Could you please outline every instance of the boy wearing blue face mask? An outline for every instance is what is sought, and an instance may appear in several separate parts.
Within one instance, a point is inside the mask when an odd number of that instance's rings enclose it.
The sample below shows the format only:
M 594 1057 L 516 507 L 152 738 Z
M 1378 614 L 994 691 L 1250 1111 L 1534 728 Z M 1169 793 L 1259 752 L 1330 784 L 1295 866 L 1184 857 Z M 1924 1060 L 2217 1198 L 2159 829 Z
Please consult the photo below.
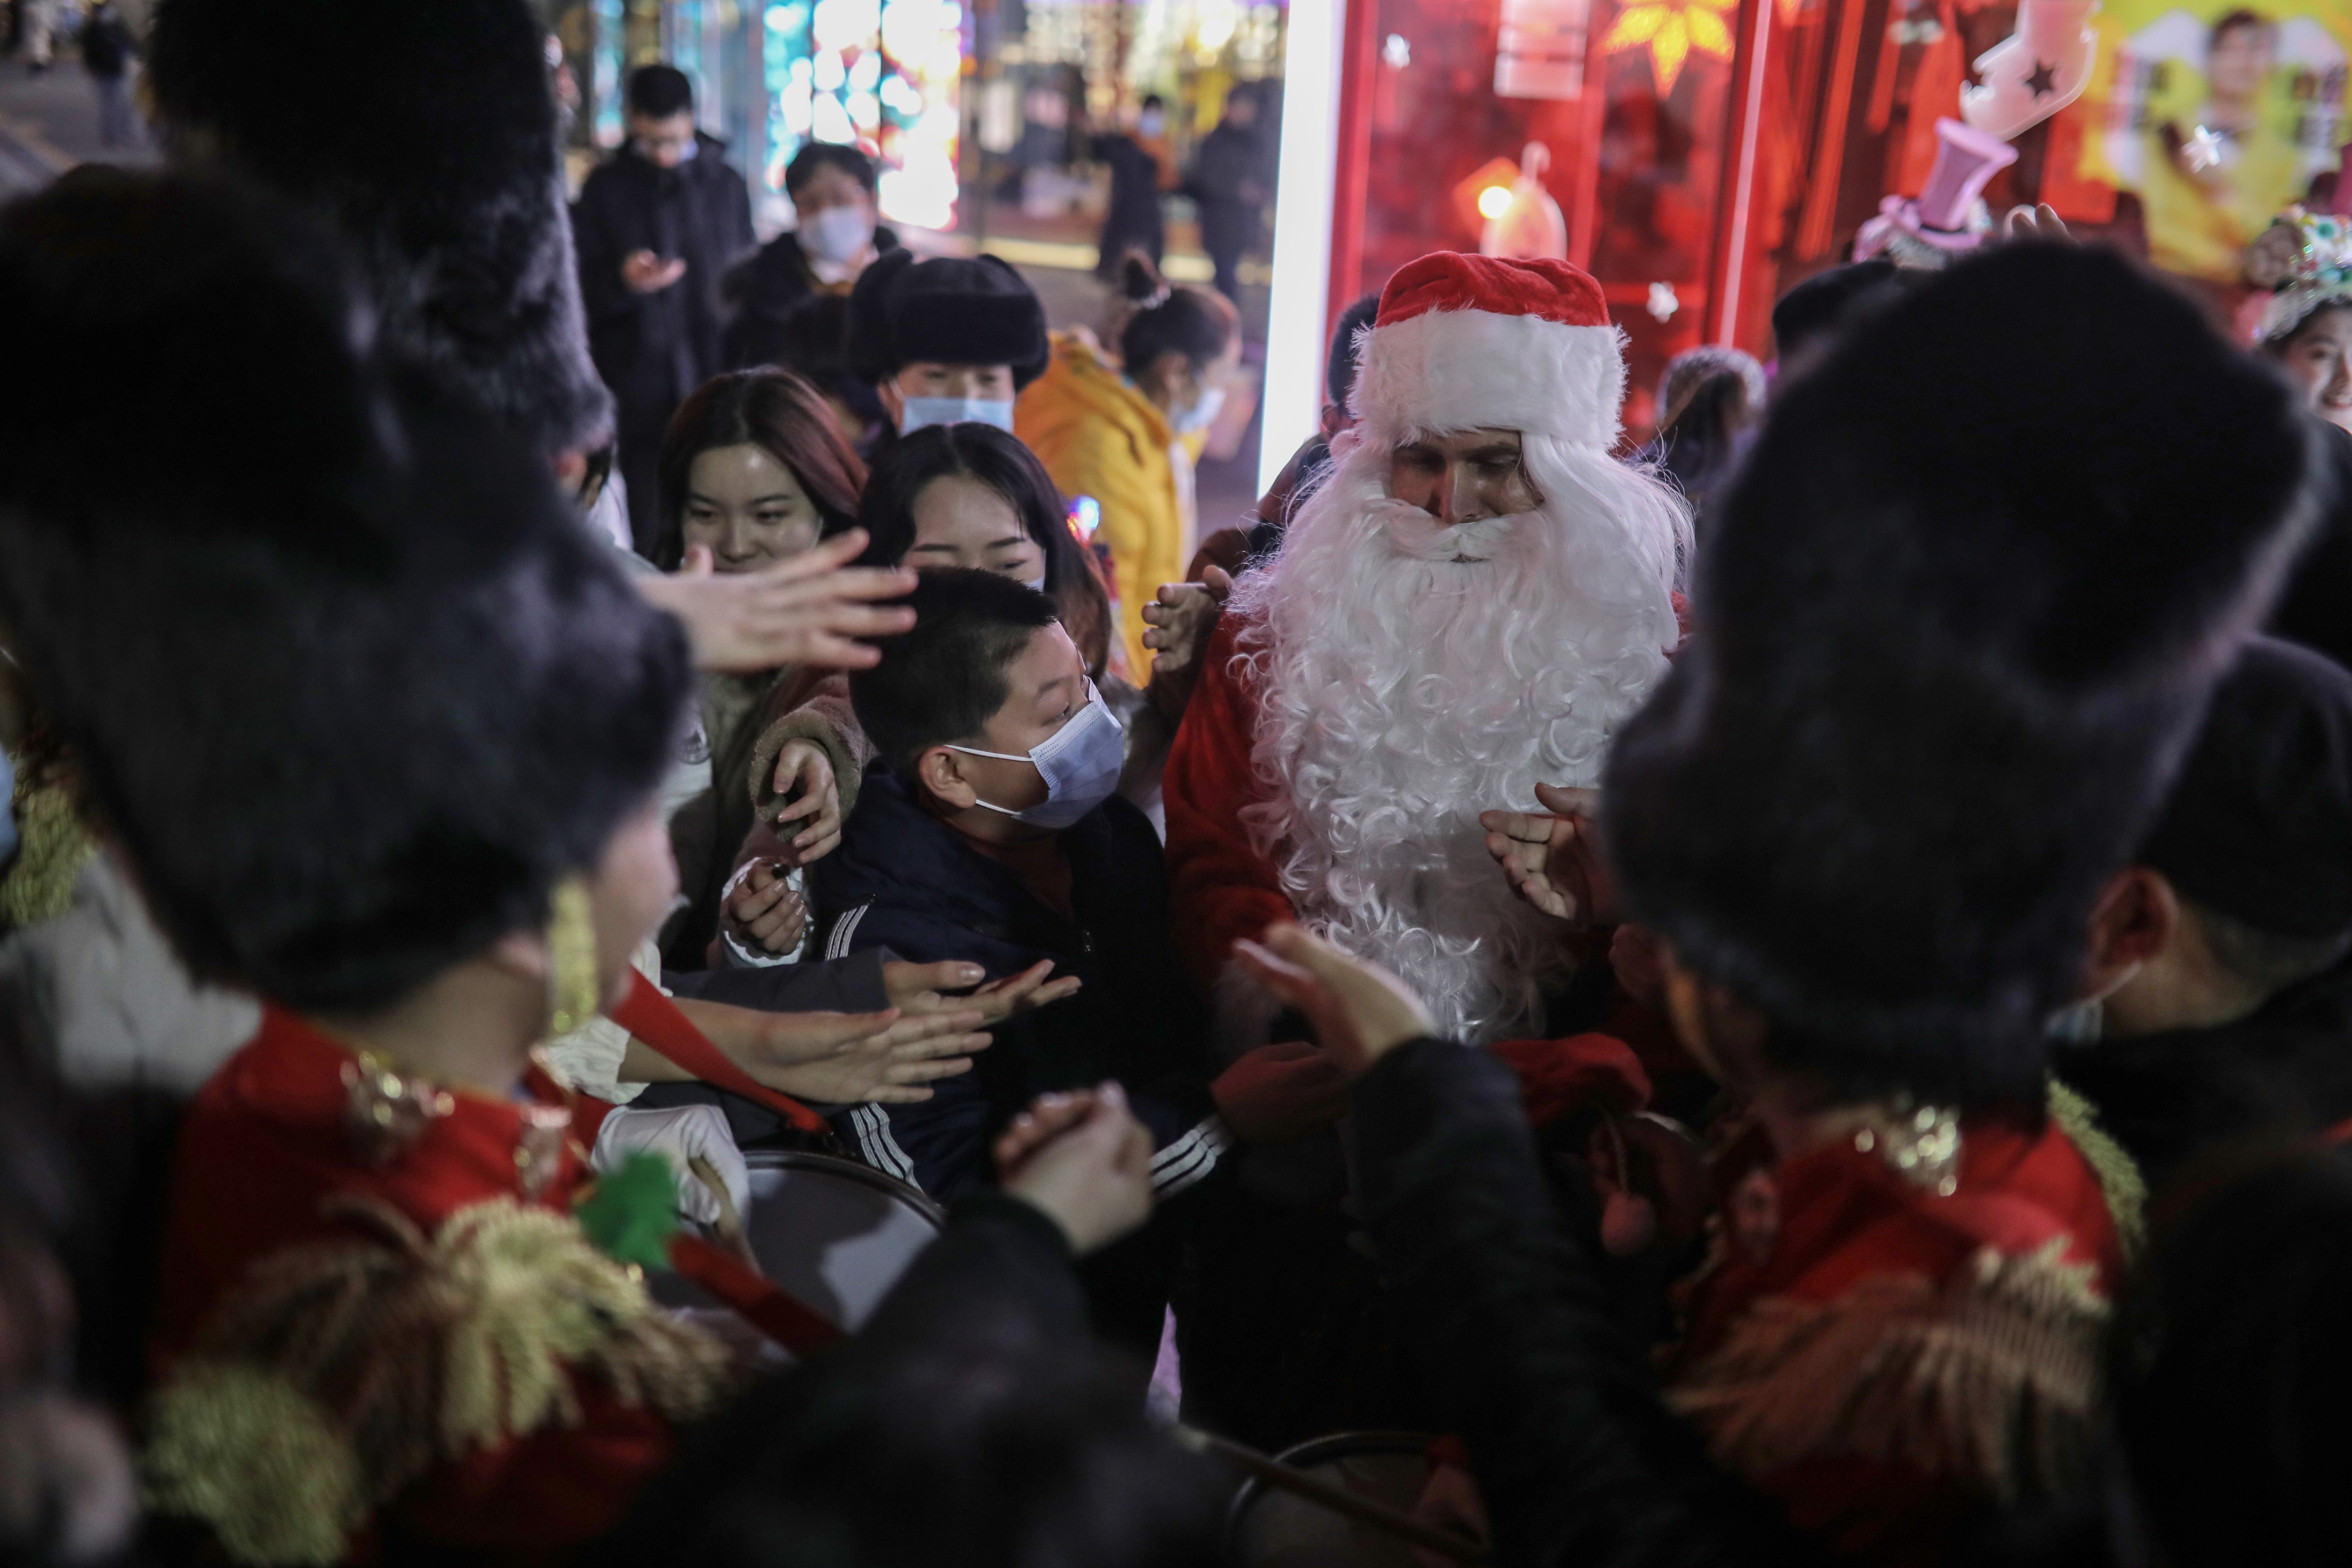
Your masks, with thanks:
M 1032 289 L 1010 265 L 992 256 L 918 259 L 902 248 L 886 253 L 861 272 L 853 289 L 845 352 L 852 372 L 875 389 L 898 435 L 932 425 L 981 421 L 1011 431 L 1015 395 L 1045 369 L 1048 352 L 1045 311 Z
M 1007 1021 L 971 1074 L 940 1082 L 928 1102 L 850 1108 L 835 1115 L 836 1130 L 869 1163 L 944 1198 L 985 1181 L 989 1143 L 1036 1095 L 1118 1079 L 1155 1140 L 1155 1193 L 1163 1203 L 1206 1182 L 1237 1136 L 1270 1141 L 1299 1136 L 1334 1121 L 1345 1103 L 1339 1074 L 1307 1046 L 1268 1046 L 1211 1080 L 1205 1051 L 1206 1014 L 1171 949 L 1161 847 L 1142 812 L 1113 793 L 1123 760 L 1121 730 L 1087 679 L 1083 661 L 1045 596 L 991 572 L 927 571 L 913 598 L 916 629 L 883 642 L 881 663 L 850 677 L 853 703 L 877 752 L 837 851 L 809 868 L 808 896 L 828 957 L 881 946 L 909 961 L 973 961 L 995 980 L 1048 960 L 1083 983 L 1075 996 Z M 1156 1342 L 1176 1245 L 1171 1226 L 1160 1223 L 1106 1253 L 1088 1279 L 1101 1328 L 1148 1351 Z

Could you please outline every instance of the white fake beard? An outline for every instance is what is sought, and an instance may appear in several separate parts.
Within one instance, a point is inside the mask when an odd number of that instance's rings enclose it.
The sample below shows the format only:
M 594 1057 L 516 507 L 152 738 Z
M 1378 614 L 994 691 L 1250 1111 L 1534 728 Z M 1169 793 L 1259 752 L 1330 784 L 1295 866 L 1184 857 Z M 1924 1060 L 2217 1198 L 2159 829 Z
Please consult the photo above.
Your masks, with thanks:
M 1345 950 L 1398 973 L 1428 1005 L 1442 1035 L 1481 1045 L 1539 1026 L 1544 992 L 1566 979 L 1565 928 L 1516 899 L 1486 849 L 1477 814 L 1489 809 L 1538 810 L 1534 784 L 1597 785 L 1609 737 L 1661 678 L 1678 633 L 1670 596 L 1688 546 L 1687 511 L 1659 481 L 1592 450 L 1531 435 L 1523 459 L 1544 502 L 1535 511 L 1450 528 L 1386 494 L 1390 448 L 1357 443 L 1292 523 L 1277 560 L 1237 584 L 1232 610 L 1244 618 L 1238 645 L 1258 702 L 1252 765 L 1265 798 L 1241 814 L 1255 848 L 1271 861 L 1302 921 Z

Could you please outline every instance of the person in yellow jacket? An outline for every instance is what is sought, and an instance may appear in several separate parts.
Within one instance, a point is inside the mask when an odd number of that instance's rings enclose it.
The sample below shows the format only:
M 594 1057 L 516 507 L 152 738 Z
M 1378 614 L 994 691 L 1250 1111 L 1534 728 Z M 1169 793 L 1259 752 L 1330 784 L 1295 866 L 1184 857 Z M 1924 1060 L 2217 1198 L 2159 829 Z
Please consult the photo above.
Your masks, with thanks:
M 1097 539 L 1108 548 L 1113 565 L 1120 629 L 1130 670 L 1151 668 L 1142 607 L 1154 602 L 1160 584 L 1181 581 L 1198 533 L 1192 464 L 1200 438 L 1221 408 L 1241 351 L 1237 312 L 1224 298 L 1206 290 L 1170 287 L 1140 255 L 1130 254 L 1122 268 L 1120 289 L 1132 309 L 1118 339 L 1122 366 L 1083 336 L 1057 333 L 1046 372 L 1020 395 L 1014 409 L 1014 433 L 1038 455 L 1066 498 L 1091 498 L 1099 511 Z

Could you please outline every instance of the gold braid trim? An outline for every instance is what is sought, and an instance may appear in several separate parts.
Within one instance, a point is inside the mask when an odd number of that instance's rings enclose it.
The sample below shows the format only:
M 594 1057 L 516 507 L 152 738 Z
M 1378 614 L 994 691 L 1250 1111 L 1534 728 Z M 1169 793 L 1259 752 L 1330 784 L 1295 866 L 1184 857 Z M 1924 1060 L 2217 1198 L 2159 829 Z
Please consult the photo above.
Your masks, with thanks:
M 432 1237 L 379 1200 L 331 1199 L 327 1211 L 358 1220 L 378 1237 L 293 1247 L 261 1260 L 217 1311 L 159 1397 L 145 1458 L 151 1499 L 159 1510 L 205 1520 L 235 1561 L 268 1564 L 335 1562 L 352 1528 L 432 1465 L 581 1418 L 567 1368 L 599 1377 L 624 1404 L 648 1405 L 675 1421 L 704 1415 L 725 1391 L 730 1358 L 716 1340 L 656 1309 L 634 1274 L 595 1250 L 571 1217 L 501 1197 L 458 1211 Z
M 79 818 L 71 784 L 62 779 L 37 783 L 28 774 L 20 774 L 13 801 L 19 826 L 19 848 L 0 884 L 0 917 L 15 929 L 24 929 L 62 914 L 70 906 L 74 887 L 82 869 L 97 852 L 97 842 Z
M 2053 1076 L 2047 1079 L 2048 1114 L 2089 1164 L 2106 1201 L 2121 1251 L 2127 1260 L 2137 1257 L 2145 1236 L 2145 1215 L 2147 1194 L 2145 1178 L 2134 1159 L 2102 1125 L 2091 1102 Z
M 1834 1454 L 1904 1464 L 1927 1475 L 1962 1477 L 2002 1500 L 2070 1489 L 2084 1473 L 2098 1387 L 2099 1342 L 2109 1308 L 2097 1290 L 2094 1266 L 2068 1264 L 2062 1237 L 2032 1253 L 2008 1258 L 1987 1247 L 1942 1290 L 1920 1275 L 1889 1275 L 1863 1278 L 1835 1302 L 1818 1304 L 1773 1296 L 1758 1300 L 1720 1347 L 1667 1393 L 1671 1403 L 1702 1429 L 1718 1463 L 1754 1479 L 1806 1458 Z

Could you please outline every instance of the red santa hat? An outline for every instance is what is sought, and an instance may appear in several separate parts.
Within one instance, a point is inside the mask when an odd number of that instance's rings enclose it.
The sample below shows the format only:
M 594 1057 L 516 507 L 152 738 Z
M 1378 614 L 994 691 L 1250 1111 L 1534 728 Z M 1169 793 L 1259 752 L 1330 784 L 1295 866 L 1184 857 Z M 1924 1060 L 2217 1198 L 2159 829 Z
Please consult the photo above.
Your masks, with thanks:
M 1394 274 L 1382 291 L 1378 315 L 1364 342 L 1351 407 L 1373 440 L 1397 440 L 1408 432 L 1492 427 L 1550 436 L 1580 445 L 1608 447 L 1617 439 L 1625 374 L 1622 334 L 1611 320 L 1601 288 L 1590 275 L 1567 262 L 1549 259 L 1519 260 L 1439 251 L 1415 260 Z

